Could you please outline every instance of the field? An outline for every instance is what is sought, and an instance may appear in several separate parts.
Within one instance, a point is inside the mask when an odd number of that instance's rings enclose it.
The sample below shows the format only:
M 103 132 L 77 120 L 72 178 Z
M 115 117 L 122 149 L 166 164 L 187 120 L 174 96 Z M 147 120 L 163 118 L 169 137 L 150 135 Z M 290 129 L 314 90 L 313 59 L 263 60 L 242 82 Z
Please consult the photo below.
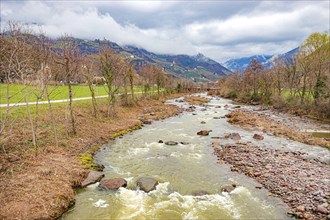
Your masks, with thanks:
M 25 102 L 25 93 L 23 84 L 9 84 L 9 95 L 11 96 L 10 103 L 16 103 Z M 50 94 L 50 100 L 57 100 L 68 99 L 68 86 L 48 86 L 48 90 Z M 77 85 L 73 85 L 73 98 L 91 97 L 91 94 L 88 86 Z M 29 102 L 33 102 L 37 100 L 37 96 L 41 89 L 37 89 L 33 86 L 27 86 L 27 91 L 29 95 L 28 98 Z M 0 84 L 0 104 L 4 104 L 7 103 L 7 84 Z M 107 90 L 106 86 L 94 86 L 95 90 L 95 96 L 102 96 L 107 95 Z M 134 91 L 137 92 L 142 91 L 141 87 L 134 87 Z M 42 97 L 41 101 L 46 101 L 46 97 Z M 120 92 L 124 91 L 122 88 Z

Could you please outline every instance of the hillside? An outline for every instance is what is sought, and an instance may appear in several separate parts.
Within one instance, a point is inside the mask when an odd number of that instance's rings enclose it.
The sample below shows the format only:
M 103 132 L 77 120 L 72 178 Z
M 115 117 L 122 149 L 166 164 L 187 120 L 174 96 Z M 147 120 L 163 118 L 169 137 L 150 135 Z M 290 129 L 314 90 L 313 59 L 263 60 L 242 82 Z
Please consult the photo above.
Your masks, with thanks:
M 248 57 L 244 57 L 236 59 L 231 59 L 225 62 L 224 65 L 227 68 L 232 71 L 244 71 L 252 59 L 256 59 L 258 61 L 266 67 L 270 67 L 271 63 L 272 60 L 276 58 L 288 58 L 298 53 L 299 49 L 298 47 L 294 49 L 282 54 L 270 55 L 256 55 Z
M 159 65 L 163 67 L 166 72 L 174 77 L 181 78 L 179 77 L 191 79 L 196 82 L 203 82 L 214 81 L 223 76 L 230 75 L 232 72 L 217 62 L 207 57 L 200 53 L 194 56 L 182 55 L 174 55 L 156 54 L 143 49 L 131 46 L 124 46 L 122 47 L 115 43 L 108 41 L 107 44 L 115 51 L 121 54 L 125 57 L 131 60 L 133 66 L 138 72 L 140 67 L 148 63 L 154 63 Z M 84 53 L 92 54 L 98 52 L 101 42 L 100 40 L 96 40 L 92 41 L 88 40 L 75 39 L 77 42 L 81 51 Z

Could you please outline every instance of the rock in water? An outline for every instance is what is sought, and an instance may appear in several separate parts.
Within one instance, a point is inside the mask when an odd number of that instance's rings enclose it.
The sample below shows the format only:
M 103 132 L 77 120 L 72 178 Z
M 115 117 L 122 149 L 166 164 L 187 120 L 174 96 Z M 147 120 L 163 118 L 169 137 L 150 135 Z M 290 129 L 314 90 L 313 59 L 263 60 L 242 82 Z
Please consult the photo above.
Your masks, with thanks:
M 241 138 L 241 136 L 237 133 L 231 133 L 229 134 L 229 138 L 230 138 L 234 140 L 240 140 Z
M 127 185 L 127 181 L 125 179 L 121 178 L 111 178 L 113 179 L 102 180 L 99 185 L 99 187 L 104 188 L 110 190 L 116 190 L 120 188 L 121 187 L 126 187 Z
M 148 193 L 149 192 L 156 189 L 157 184 L 158 186 L 158 181 L 152 178 L 147 177 L 143 177 L 139 179 L 136 184 L 139 188 L 139 189 L 144 191 Z
M 207 130 L 202 130 L 198 132 L 197 131 L 197 135 L 205 136 L 209 135 L 209 131 Z
M 232 191 L 236 188 L 236 184 L 232 184 L 230 185 L 226 185 L 221 188 L 222 193 L 223 192 L 227 192 L 230 193 Z
M 178 143 L 179 142 L 172 141 L 168 141 L 164 143 L 167 145 L 177 145 Z
M 265 138 L 263 136 L 258 134 L 254 134 L 253 138 L 257 140 L 262 140 Z
M 210 193 L 204 190 L 196 190 L 192 192 L 193 197 L 194 196 L 198 196 L 209 195 Z
M 81 183 L 81 187 L 85 187 L 91 184 L 98 182 L 104 177 L 104 173 L 102 172 L 91 170 L 88 175 L 86 179 Z

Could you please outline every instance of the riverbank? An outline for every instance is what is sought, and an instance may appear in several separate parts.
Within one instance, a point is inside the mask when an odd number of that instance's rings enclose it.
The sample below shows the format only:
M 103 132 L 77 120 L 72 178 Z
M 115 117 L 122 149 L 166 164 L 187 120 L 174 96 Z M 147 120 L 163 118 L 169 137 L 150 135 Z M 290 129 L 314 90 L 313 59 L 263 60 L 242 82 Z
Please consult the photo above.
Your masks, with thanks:
M 270 191 L 272 196 L 281 198 L 284 202 L 290 206 L 291 210 L 287 211 L 289 215 L 305 219 L 329 219 L 330 209 L 330 190 L 329 186 L 330 180 L 330 166 L 315 159 L 310 160 L 305 158 L 303 153 L 299 152 L 294 152 L 257 147 L 249 143 L 237 143 L 218 146 L 213 145 L 216 156 L 217 155 L 219 163 L 227 163 L 231 165 L 231 170 L 235 172 L 243 173 L 259 182 L 263 186 L 256 186 L 259 189 L 265 188 Z
M 330 181 L 330 169 L 329 165 L 317 159 L 312 159 L 302 152 L 298 151 L 275 149 L 262 147 L 254 145 L 250 142 L 237 142 L 234 144 L 213 144 L 214 151 L 220 164 L 226 163 L 231 165 L 231 170 L 235 172 L 242 173 L 254 179 L 261 184 L 258 189 L 266 188 L 271 194 L 271 196 L 279 197 L 291 208 L 288 212 L 288 216 L 293 216 L 300 219 L 330 219 L 330 191 L 329 187 Z M 265 109 L 261 107 L 242 105 L 244 106 L 237 106 L 233 111 L 226 115 L 228 122 L 248 130 L 255 131 L 261 131 L 269 135 L 288 138 L 292 140 L 311 145 L 318 145 L 330 149 L 330 140 L 327 138 L 318 138 L 302 131 L 312 129 L 328 129 L 329 124 L 321 124 L 313 120 L 289 117 L 291 116 L 280 113 L 275 110 Z M 261 143 L 264 139 L 262 135 L 255 135 L 255 138 Z
M 242 128 L 252 130 L 257 130 L 272 134 L 273 135 L 279 137 L 286 137 L 296 141 L 311 145 L 318 145 L 330 149 L 330 140 L 326 138 L 322 138 L 314 137 L 310 134 L 305 133 L 301 132 L 296 128 L 292 126 L 288 127 L 287 122 L 281 121 L 276 121 L 273 119 L 264 115 L 259 115 L 256 113 L 245 109 L 243 110 L 236 110 L 226 115 L 230 123 L 241 126 Z
M 14 125 L 11 135 L 12 139 L 8 140 L 7 146 L 14 146 L 9 150 L 7 155 L 1 154 L 0 180 L 0 219 L 48 219 L 57 217 L 74 204 L 75 197 L 74 188 L 80 185 L 81 181 L 86 177 L 88 170 L 84 169 L 84 165 L 79 158 L 84 153 L 107 142 L 125 131 L 135 128 L 140 125 L 142 121 L 150 124 L 154 120 L 163 119 L 178 114 L 183 110 L 173 105 L 169 105 L 165 104 L 165 98 L 158 100 L 140 100 L 138 105 L 129 107 L 118 106 L 117 111 L 117 116 L 113 118 L 109 118 L 105 117 L 106 110 L 99 104 L 100 114 L 97 119 L 91 115 L 89 107 L 83 105 L 75 106 L 76 120 L 78 125 L 77 136 L 65 135 L 65 132 L 60 127 L 60 142 L 59 147 L 55 147 L 52 138 L 52 134 L 41 127 L 38 134 L 39 142 L 43 147 L 38 150 L 38 155 L 35 156 L 35 149 L 28 147 L 29 139 L 29 123 L 27 119 L 22 119 Z M 63 126 L 65 126 L 65 118 L 59 116 L 65 113 L 59 109 L 56 113 L 56 117 L 58 121 L 63 120 Z M 50 124 L 50 119 L 46 116 L 40 118 L 40 124 Z M 166 99 L 173 98 L 168 96 Z

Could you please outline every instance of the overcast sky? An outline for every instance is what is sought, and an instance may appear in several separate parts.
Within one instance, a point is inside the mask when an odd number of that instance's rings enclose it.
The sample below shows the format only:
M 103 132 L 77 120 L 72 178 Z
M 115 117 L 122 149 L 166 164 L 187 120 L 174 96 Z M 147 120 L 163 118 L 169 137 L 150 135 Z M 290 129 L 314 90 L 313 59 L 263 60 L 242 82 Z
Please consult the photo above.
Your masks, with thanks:
M 190 1 L 186 0 L 176 1 L 76 1 L 23 1 L 1 0 L 1 29 L 8 20 L 40 25 L 47 34 L 52 37 L 57 37 L 66 33 L 78 38 L 95 39 L 108 39 L 121 45 L 131 45 L 143 48 L 156 53 L 179 54 L 186 54 L 193 55 L 199 52 L 220 62 L 228 59 L 259 54 L 269 54 L 283 53 L 297 47 L 309 35 L 314 32 L 330 32 L 330 1 L 240 1 Z

